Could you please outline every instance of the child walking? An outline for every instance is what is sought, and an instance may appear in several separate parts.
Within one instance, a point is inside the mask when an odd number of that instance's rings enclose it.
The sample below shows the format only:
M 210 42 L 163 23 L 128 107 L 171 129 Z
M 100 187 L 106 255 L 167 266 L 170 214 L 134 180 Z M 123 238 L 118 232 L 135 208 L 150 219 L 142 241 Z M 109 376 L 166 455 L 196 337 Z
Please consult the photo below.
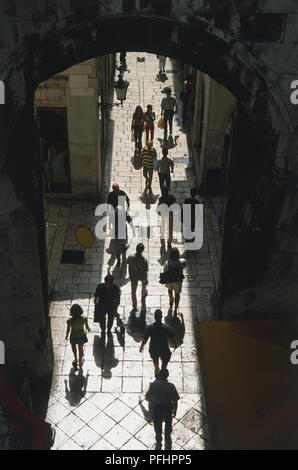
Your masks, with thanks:
M 78 364 L 78 357 L 79 355 L 79 366 L 82 367 L 84 361 L 83 357 L 84 355 L 83 350 L 83 346 L 88 340 L 86 334 L 86 330 L 90 333 L 90 330 L 86 316 L 83 316 L 83 310 L 79 304 L 73 304 L 70 310 L 70 315 L 72 318 L 67 319 L 67 324 L 66 341 L 70 332 L 70 341 L 72 349 L 74 356 L 74 360 L 71 364 L 76 368 Z M 78 346 L 78 356 L 77 354 L 77 345 Z

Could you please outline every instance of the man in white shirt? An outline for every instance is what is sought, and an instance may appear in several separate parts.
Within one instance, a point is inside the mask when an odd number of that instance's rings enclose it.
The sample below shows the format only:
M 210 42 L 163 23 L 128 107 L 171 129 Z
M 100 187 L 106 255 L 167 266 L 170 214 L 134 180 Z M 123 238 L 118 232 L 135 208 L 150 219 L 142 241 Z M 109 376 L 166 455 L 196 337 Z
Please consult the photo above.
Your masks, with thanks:
M 168 149 L 164 148 L 162 151 L 163 156 L 162 159 L 157 161 L 157 164 L 156 168 L 158 172 L 161 192 L 164 185 L 165 183 L 168 190 L 169 192 L 170 190 L 171 182 L 170 169 L 173 174 L 174 167 L 174 163 L 173 160 L 168 157 Z
M 176 114 L 178 110 L 178 105 L 176 100 L 173 95 L 172 97 L 171 95 L 172 91 L 171 88 L 167 88 L 166 91 L 167 96 L 162 100 L 161 105 L 161 116 L 164 116 L 164 137 L 166 140 L 167 136 L 167 124 L 169 121 L 169 125 L 170 135 L 172 135 L 172 128 L 173 118 L 174 114 Z

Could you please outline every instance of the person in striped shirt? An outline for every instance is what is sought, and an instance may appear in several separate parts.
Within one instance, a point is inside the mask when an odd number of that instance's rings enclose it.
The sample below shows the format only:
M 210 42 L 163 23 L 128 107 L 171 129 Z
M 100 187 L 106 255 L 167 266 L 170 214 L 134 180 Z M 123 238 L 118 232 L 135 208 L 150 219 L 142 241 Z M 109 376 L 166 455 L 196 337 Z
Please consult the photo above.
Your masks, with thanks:
M 157 157 L 157 153 L 155 147 L 154 149 L 152 141 L 148 140 L 146 145 L 143 149 L 141 153 L 141 156 L 143 164 L 143 174 L 145 178 L 146 189 L 151 189 L 152 178 L 153 174 L 154 166 L 154 160 L 156 161 Z

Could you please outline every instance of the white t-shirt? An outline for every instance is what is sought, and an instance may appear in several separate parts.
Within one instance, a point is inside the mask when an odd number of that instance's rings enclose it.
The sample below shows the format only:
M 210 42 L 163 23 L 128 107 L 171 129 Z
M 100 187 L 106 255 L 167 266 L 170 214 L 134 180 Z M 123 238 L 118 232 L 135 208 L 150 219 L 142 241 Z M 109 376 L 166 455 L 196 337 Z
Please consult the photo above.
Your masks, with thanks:
M 161 106 L 164 110 L 175 110 L 173 109 L 177 106 L 177 102 L 176 100 L 173 96 L 169 96 L 162 99 Z

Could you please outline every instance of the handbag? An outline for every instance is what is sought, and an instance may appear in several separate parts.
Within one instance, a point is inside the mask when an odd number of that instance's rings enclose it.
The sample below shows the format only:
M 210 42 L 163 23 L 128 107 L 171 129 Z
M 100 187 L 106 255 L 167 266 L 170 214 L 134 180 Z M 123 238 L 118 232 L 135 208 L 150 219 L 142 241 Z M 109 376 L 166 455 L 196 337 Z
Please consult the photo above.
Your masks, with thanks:
M 184 278 L 184 276 L 180 269 L 173 269 L 168 271 L 160 273 L 160 278 L 159 283 L 164 284 L 168 284 L 174 282 L 179 282 L 183 280 Z
M 165 118 L 161 117 L 160 118 L 157 125 L 160 129 L 164 129 L 164 119 Z
M 131 132 L 131 142 L 134 142 L 135 140 L 134 136 L 134 132 Z

